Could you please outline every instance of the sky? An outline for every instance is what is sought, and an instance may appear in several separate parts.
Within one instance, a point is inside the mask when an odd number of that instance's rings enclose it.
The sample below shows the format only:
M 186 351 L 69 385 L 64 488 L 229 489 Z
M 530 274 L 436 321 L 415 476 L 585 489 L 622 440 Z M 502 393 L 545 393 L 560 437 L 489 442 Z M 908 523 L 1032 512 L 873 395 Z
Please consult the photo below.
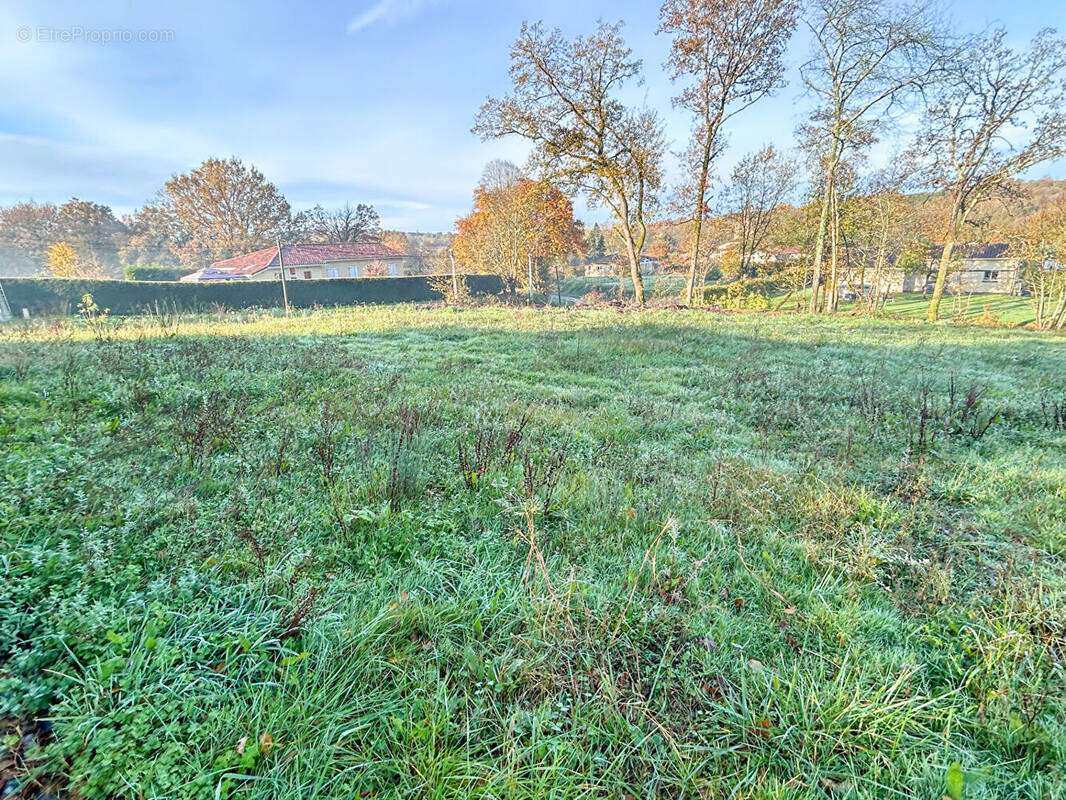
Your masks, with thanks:
M 508 92 L 508 52 L 523 20 L 541 20 L 571 36 L 592 31 L 598 19 L 626 21 L 625 37 L 644 65 L 645 84 L 627 88 L 627 100 L 659 110 L 672 150 L 681 150 L 689 134 L 688 118 L 671 107 L 672 85 L 662 69 L 669 43 L 657 34 L 658 2 L 651 0 L 361 0 L 317 2 L 63 2 L 0 0 L 0 206 L 24 200 L 60 202 L 73 197 L 109 204 L 121 214 L 147 203 L 171 175 L 189 170 L 207 158 L 237 156 L 260 169 L 298 210 L 317 204 L 373 203 L 388 230 L 450 231 L 456 219 L 469 211 L 471 192 L 486 162 L 501 157 L 523 164 L 529 149 L 521 140 L 483 142 L 469 130 L 485 97 Z M 787 149 L 809 106 L 796 71 L 809 52 L 807 39 L 798 33 L 789 51 L 789 86 L 740 115 L 729 128 L 729 147 L 719 167 L 723 175 L 744 154 L 769 143 Z M 957 0 L 946 8 L 957 30 L 975 32 L 997 23 L 1006 27 L 1012 43 L 1023 44 L 1044 25 L 1066 30 L 1066 5 L 1056 0 Z M 1041 166 L 1031 177 L 1066 177 L 1066 159 Z M 578 203 L 578 212 L 589 222 L 603 216 Z M 884 144 L 874 158 L 891 158 L 892 145 Z

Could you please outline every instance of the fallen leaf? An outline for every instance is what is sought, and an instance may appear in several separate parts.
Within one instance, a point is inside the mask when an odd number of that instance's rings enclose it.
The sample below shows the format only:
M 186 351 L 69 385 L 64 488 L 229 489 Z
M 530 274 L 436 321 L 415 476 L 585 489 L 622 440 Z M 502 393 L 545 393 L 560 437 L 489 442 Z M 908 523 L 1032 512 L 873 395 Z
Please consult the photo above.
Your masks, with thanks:
M 791 615 L 796 613 L 797 609 L 795 606 L 789 606 L 784 609 L 784 614 Z
M 836 794 L 843 794 L 849 791 L 851 787 L 850 781 L 845 778 L 823 777 L 819 779 L 819 784 L 825 789 L 831 793 Z
M 259 736 L 259 746 L 261 751 L 264 756 L 268 755 L 274 744 L 272 737 L 269 733 L 265 732 Z
M 748 665 L 751 670 L 755 672 L 762 672 L 763 666 L 761 662 L 755 659 L 749 659 Z
M 735 607 L 735 611 L 740 612 L 744 605 L 744 598 L 734 598 L 733 602 Z
M 697 642 L 707 650 L 709 651 L 718 649 L 718 645 L 716 641 L 710 637 L 702 636 L 697 639 Z
M 243 755 L 249 737 L 247 735 L 240 738 L 237 744 L 236 751 L 238 755 Z

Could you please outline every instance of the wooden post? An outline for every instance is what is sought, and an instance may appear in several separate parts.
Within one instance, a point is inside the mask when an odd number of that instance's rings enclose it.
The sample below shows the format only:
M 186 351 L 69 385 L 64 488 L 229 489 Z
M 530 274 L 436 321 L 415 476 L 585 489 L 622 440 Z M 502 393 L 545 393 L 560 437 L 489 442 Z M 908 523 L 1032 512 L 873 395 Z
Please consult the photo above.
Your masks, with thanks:
M 532 257 L 531 253 L 527 253 L 528 261 L 528 285 L 529 299 L 531 306 L 533 303 L 533 274 Z
M 458 305 L 459 294 L 455 261 L 454 256 L 454 251 L 449 248 L 449 253 L 451 266 L 453 294 L 453 301 Z
M 279 238 L 277 241 L 278 257 L 280 270 L 284 307 L 286 317 L 290 316 L 290 309 L 287 294 L 287 286 L 283 256 L 282 246 Z

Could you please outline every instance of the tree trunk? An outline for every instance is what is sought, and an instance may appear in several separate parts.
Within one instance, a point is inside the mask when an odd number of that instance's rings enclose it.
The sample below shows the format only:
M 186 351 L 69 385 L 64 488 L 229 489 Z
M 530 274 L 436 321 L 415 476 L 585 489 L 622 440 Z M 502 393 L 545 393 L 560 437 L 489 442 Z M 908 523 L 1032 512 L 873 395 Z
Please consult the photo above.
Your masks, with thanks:
M 963 220 L 957 202 L 952 211 L 951 218 L 946 236 L 934 286 L 934 290 L 927 311 L 927 320 L 934 323 L 938 318 L 940 301 L 944 291 L 947 276 L 951 261 L 951 257 L 959 226 Z
M 695 223 L 693 249 L 686 286 L 685 302 L 686 306 L 692 306 L 696 279 L 702 233 L 705 197 L 709 175 L 709 164 L 713 142 L 711 136 L 707 133 L 705 143 L 700 175 L 697 188 Z
M 818 301 L 825 242 L 829 218 L 829 211 L 832 189 L 835 179 L 835 159 L 831 158 L 830 162 L 826 166 L 826 176 L 819 226 L 817 231 L 812 269 L 812 279 L 811 294 L 808 305 L 808 313 L 818 313 Z
M 827 312 L 833 313 L 837 312 L 840 291 L 839 256 L 839 214 L 837 192 L 834 184 L 832 191 L 830 226 L 830 257 L 831 263 L 830 278 L 826 293 Z
M 640 307 L 645 306 L 645 296 L 644 287 L 640 270 L 639 257 L 637 253 L 631 237 L 627 233 L 627 255 L 630 265 L 631 275 L 634 287 L 635 303 Z

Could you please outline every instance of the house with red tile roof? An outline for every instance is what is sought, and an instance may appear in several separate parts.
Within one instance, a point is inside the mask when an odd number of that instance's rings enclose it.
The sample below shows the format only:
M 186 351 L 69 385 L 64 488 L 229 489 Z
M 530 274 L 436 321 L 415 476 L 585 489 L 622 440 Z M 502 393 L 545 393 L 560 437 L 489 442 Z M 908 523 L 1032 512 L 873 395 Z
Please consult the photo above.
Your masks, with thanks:
M 301 280 L 398 276 L 407 274 L 411 258 L 396 250 L 376 242 L 289 244 L 270 247 L 215 262 L 209 266 L 180 278 L 185 282 L 248 280 L 280 280 L 283 268 L 286 280 Z

